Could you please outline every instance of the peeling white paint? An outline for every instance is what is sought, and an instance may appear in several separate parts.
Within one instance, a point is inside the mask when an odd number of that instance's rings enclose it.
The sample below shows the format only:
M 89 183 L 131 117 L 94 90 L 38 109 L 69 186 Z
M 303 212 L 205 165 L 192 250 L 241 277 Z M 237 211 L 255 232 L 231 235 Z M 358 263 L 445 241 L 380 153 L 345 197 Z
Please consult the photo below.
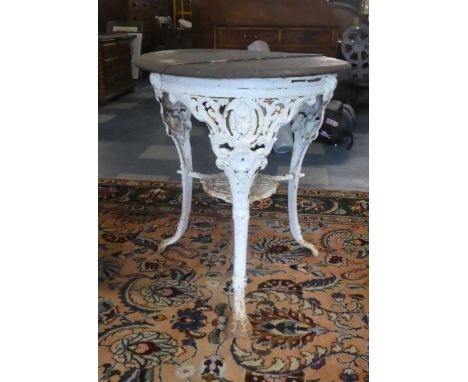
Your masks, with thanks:
M 297 192 L 302 162 L 309 145 L 318 135 L 326 106 L 330 100 L 337 83 L 335 74 L 329 74 L 296 78 L 234 79 L 207 79 L 171 76 L 152 73 L 150 79 L 161 105 L 161 110 L 167 133 L 174 141 L 180 158 L 183 193 L 183 201 L 181 218 L 175 235 L 161 243 L 158 252 L 162 253 L 167 246 L 176 242 L 182 235 L 187 227 L 190 210 L 193 177 L 201 179 L 208 193 L 232 202 L 232 214 L 234 225 L 233 315 L 231 319 L 231 330 L 234 335 L 244 335 L 250 325 L 246 315 L 244 298 L 246 279 L 246 264 L 250 201 L 269 196 L 276 191 L 277 181 L 288 180 L 288 204 L 290 225 L 293 236 L 301 245 L 311 250 L 315 257 L 319 253 L 313 244 L 305 241 L 302 236 L 297 215 Z M 190 115 L 207 124 L 212 148 L 217 158 L 216 166 L 224 171 L 225 176 L 193 173 L 189 136 L 191 128 Z M 275 177 L 262 176 L 262 181 L 255 183 L 256 174 L 267 166 L 267 158 L 276 140 L 276 135 L 280 127 L 291 122 L 294 135 L 293 151 L 289 174 Z M 228 182 L 231 195 L 226 194 Z

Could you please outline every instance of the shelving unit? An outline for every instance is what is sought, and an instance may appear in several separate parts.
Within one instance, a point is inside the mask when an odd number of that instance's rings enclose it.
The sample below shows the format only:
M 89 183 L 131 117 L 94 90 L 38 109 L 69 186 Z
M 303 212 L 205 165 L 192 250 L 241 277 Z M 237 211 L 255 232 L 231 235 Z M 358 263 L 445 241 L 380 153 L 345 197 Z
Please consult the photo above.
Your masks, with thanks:
M 176 29 L 177 25 L 177 20 L 181 18 L 184 19 L 191 21 L 192 16 L 190 0 L 173 0 L 173 24 Z

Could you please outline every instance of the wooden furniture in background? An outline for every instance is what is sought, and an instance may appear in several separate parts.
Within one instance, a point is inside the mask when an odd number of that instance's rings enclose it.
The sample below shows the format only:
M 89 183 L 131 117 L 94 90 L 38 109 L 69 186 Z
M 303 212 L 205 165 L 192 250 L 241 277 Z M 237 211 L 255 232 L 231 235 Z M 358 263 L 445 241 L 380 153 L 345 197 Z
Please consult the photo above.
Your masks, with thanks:
M 164 48 L 165 50 L 180 49 L 189 49 L 193 47 L 192 29 L 184 29 L 178 28 L 180 29 L 168 29 L 164 31 L 162 36 L 163 40 Z
M 178 19 L 192 20 L 191 19 L 192 14 L 191 11 L 191 7 L 190 0 L 172 0 L 172 5 L 173 19 L 172 21 L 174 26 L 178 27 Z
M 125 34 L 107 34 L 98 36 L 98 55 L 99 103 L 101 104 L 116 96 L 133 90 L 134 86 L 132 78 L 131 65 L 131 41 L 136 37 Z
M 98 16 L 99 20 L 98 28 L 99 33 L 105 33 L 107 24 L 111 20 L 124 21 L 143 22 L 142 52 L 148 51 L 152 51 L 158 48 L 161 44 L 159 37 L 160 33 L 160 29 L 155 17 L 158 15 L 169 15 L 170 9 L 170 0 L 98 0 L 99 14 Z
M 154 50 L 156 45 L 157 33 L 158 25 L 155 17 L 157 14 L 157 1 L 153 0 L 128 0 L 128 21 L 139 21 L 144 23 L 142 41 L 142 52 L 146 52 Z
M 132 67 L 132 79 L 138 79 L 140 75 L 140 70 L 133 64 L 133 60 L 141 54 L 142 46 L 142 38 L 144 31 L 144 22 L 140 21 L 120 21 L 112 20 L 107 23 L 107 28 L 106 33 L 126 33 L 135 36 L 135 39 L 131 43 Z
M 128 9 L 127 2 L 129 0 L 98 0 L 98 33 L 105 33 L 108 21 L 113 20 L 127 20 Z
M 208 0 L 191 0 L 192 22 L 193 46 L 195 48 L 212 48 L 213 40 L 213 25 L 210 16 L 208 12 Z
M 304 53 L 318 53 L 334 57 L 337 53 L 337 42 L 339 38 L 338 25 L 325 0 L 239 0 L 234 2 L 230 0 L 192 0 L 192 15 L 194 42 L 194 47 L 199 48 L 238 49 L 246 49 L 251 42 L 258 39 L 266 41 L 272 51 L 278 51 Z

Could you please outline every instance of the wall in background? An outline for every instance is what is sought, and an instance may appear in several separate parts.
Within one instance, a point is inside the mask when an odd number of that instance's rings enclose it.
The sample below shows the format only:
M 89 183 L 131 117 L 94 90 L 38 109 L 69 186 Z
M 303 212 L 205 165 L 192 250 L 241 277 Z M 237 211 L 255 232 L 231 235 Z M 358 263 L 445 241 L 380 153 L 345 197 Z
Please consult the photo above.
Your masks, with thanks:
M 98 0 L 98 33 L 105 33 L 106 29 L 106 25 L 108 21 L 113 20 L 128 20 L 128 0 Z
M 158 29 L 158 25 L 155 18 L 156 15 L 165 16 L 170 15 L 171 7 L 170 0 L 98 0 L 98 29 L 99 33 L 105 33 L 107 22 L 112 20 L 121 21 L 142 21 L 145 23 L 143 36 L 142 52 L 155 50 L 157 45 L 160 45 Z

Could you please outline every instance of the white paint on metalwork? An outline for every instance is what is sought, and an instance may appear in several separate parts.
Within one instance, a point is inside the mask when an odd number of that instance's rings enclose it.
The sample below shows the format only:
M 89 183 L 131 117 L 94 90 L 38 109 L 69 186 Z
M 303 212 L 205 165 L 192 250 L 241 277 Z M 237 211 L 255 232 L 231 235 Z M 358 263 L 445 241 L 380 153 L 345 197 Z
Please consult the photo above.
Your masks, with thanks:
M 192 171 L 192 162 L 190 140 L 190 131 L 192 127 L 191 120 L 191 115 L 189 109 L 181 103 L 171 103 L 168 97 L 165 95 L 160 97 L 161 112 L 166 129 L 166 133 L 173 139 L 180 159 L 183 195 L 181 216 L 175 235 L 161 242 L 158 247 L 158 254 L 162 254 L 166 247 L 174 243 L 180 239 L 187 228 L 191 209 L 192 187 L 192 178 L 187 175 Z
M 175 235 L 161 243 L 159 252 L 179 239 L 187 227 L 191 199 L 192 177 L 200 178 L 209 193 L 233 202 L 232 213 L 234 224 L 233 316 L 230 323 L 230 332 L 234 335 L 244 335 L 250 329 L 245 310 L 244 297 L 246 281 L 246 263 L 249 217 L 249 202 L 257 196 L 270 196 L 277 188 L 272 186 L 279 180 L 289 179 L 288 207 L 291 230 L 294 237 L 301 245 L 310 249 L 314 255 L 318 255 L 317 249 L 302 238 L 297 213 L 297 192 L 302 162 L 308 146 L 317 136 L 322 122 L 325 108 L 332 96 L 336 83 L 336 74 L 328 74 L 295 78 L 239 79 L 206 79 L 154 74 L 149 77 L 161 106 L 161 111 L 167 132 L 175 142 L 180 157 L 183 192 L 182 216 Z M 209 137 L 213 151 L 217 157 L 216 164 L 225 174 L 223 182 L 219 176 L 193 173 L 189 139 L 190 127 L 190 113 L 198 120 L 206 123 L 210 131 Z M 267 166 L 267 158 L 276 140 L 278 129 L 292 121 L 294 140 L 290 174 L 280 177 L 264 177 L 259 184 L 264 186 L 263 191 L 253 186 L 258 172 Z M 230 198 L 226 196 L 228 182 L 230 190 Z
M 301 233 L 297 212 L 297 193 L 299 184 L 300 172 L 303 159 L 311 142 L 317 138 L 321 126 L 323 122 L 325 108 L 332 98 L 325 93 L 325 96 L 320 96 L 314 104 L 304 104 L 300 110 L 292 125 L 292 130 L 294 137 L 293 152 L 290 167 L 290 173 L 293 177 L 289 180 L 288 189 L 288 210 L 290 226 L 291 231 L 296 241 L 303 246 L 311 250 L 314 257 L 319 255 L 318 251 L 313 244 L 304 240 Z
M 190 173 L 189 175 L 200 180 L 205 192 L 214 197 L 219 198 L 229 203 L 232 203 L 232 195 L 229 181 L 225 173 L 211 174 L 206 174 Z M 290 179 L 289 175 L 282 177 L 275 177 L 267 175 L 258 174 L 255 178 L 249 194 L 249 203 L 263 199 L 268 197 L 275 193 L 279 185 L 278 180 Z

